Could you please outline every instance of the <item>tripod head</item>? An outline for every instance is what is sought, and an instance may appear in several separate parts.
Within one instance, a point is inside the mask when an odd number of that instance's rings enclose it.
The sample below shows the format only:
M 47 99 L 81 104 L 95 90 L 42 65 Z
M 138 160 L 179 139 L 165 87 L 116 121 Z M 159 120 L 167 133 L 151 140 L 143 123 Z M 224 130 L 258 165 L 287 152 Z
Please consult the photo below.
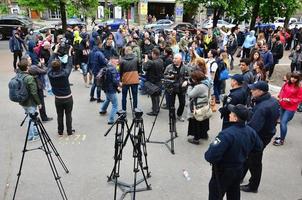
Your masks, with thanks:
M 37 120 L 38 114 L 38 112 L 34 112 L 36 113 L 26 113 L 26 115 L 22 122 L 21 122 L 20 126 L 24 126 L 23 125 L 28 116 L 31 116 L 29 117 L 33 120 Z
M 117 119 L 112 125 L 106 132 L 104 135 L 106 137 L 112 129 L 117 123 L 118 122 L 122 121 L 126 121 L 126 115 L 127 117 L 126 111 L 122 110 L 119 110 L 117 113 L 118 117 Z

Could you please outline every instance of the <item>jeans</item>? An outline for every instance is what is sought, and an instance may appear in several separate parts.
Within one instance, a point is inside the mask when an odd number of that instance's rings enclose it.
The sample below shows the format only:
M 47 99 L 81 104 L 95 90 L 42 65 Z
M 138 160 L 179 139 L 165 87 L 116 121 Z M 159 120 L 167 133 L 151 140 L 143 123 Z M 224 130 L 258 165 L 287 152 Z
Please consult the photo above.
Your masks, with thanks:
M 106 111 L 108 107 L 110 102 L 112 103 L 112 108 L 110 113 L 109 116 L 108 122 L 114 122 L 115 120 L 115 116 L 118 110 L 118 101 L 116 93 L 104 93 L 106 94 L 106 98 L 104 102 L 101 104 L 100 108 L 100 112 L 104 112 Z
M 45 107 L 44 94 L 42 89 L 38 89 L 37 92 L 41 102 L 42 107 L 43 108 L 39 109 L 40 116 L 43 122 L 44 121 L 48 119 L 48 116 L 47 116 Z
M 17 67 L 17 61 L 18 57 L 20 62 L 22 55 L 22 51 L 21 50 L 19 51 L 14 51 L 13 54 L 13 65 L 15 70 Z
M 96 83 L 96 79 L 94 75 L 94 80 L 91 88 L 90 95 L 91 98 L 94 98 L 95 89 L 97 89 L 97 93 L 96 91 L 97 95 L 97 99 L 100 99 L 101 95 L 101 91 L 100 87 L 97 87 Z
M 294 116 L 295 112 L 296 111 L 289 111 L 282 108 L 281 107 L 280 114 L 280 136 L 282 140 L 284 140 L 287 134 L 287 126 L 288 122 L 292 120 Z
M 34 136 L 38 136 L 38 132 L 37 128 L 34 124 L 33 122 L 32 122 L 29 128 L 28 138 L 26 139 L 30 140 L 33 139 Z M 27 107 L 24 106 L 23 108 L 24 108 L 26 114 L 34 114 L 36 112 L 36 108 L 35 106 L 31 106 Z M 28 124 L 30 121 L 30 116 L 28 116 L 27 118 Z
M 88 72 L 88 67 L 87 63 L 81 63 L 81 66 L 80 67 L 83 73 L 83 76 L 86 76 Z
M 47 74 L 45 74 L 44 77 L 44 82 L 45 90 L 50 91 L 52 90 L 52 88 Z
M 72 134 L 72 114 L 73 104 L 73 100 L 72 96 L 68 98 L 59 99 L 61 98 L 55 98 L 55 103 L 57 115 L 58 131 L 59 134 L 62 134 L 64 130 L 64 123 L 63 125 L 64 117 L 64 112 L 66 116 L 66 122 L 67 132 L 69 135 Z
M 244 48 L 243 46 L 243 54 L 242 58 L 249 58 L 250 56 L 250 54 L 251 48 Z
M 138 89 L 138 85 L 136 84 L 132 84 L 134 85 L 124 85 L 122 88 L 122 110 L 126 111 L 127 99 L 127 94 L 130 87 L 131 89 L 131 90 L 133 101 L 133 109 L 137 108 L 137 99 Z
M 215 81 L 214 84 L 214 92 L 215 98 L 217 102 L 220 101 L 221 87 L 221 83 L 223 82 L 219 81 Z
M 158 94 L 156 95 L 151 95 L 152 107 L 152 112 L 154 113 L 158 113 L 160 109 L 159 105 L 160 103 L 160 95 Z

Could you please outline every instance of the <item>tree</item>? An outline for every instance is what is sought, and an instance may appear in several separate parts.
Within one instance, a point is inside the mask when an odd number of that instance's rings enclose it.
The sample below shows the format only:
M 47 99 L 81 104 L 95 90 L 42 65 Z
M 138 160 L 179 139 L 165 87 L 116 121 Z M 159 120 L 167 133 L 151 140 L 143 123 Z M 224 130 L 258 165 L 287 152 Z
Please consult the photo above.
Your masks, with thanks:
M 131 7 L 132 4 L 138 3 L 138 0 L 113 0 L 113 4 L 116 5 L 120 6 L 124 11 L 126 15 L 127 21 L 127 25 L 129 25 L 129 21 L 128 12 Z

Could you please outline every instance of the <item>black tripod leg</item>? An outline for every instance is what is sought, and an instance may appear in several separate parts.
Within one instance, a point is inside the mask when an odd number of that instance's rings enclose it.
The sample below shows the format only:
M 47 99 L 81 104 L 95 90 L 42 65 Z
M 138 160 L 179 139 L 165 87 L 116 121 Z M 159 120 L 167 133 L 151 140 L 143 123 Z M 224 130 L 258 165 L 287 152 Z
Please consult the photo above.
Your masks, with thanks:
M 147 176 L 148 178 L 151 177 L 149 170 L 147 158 L 147 153 L 146 140 L 144 128 L 143 119 L 141 119 L 140 126 L 140 134 L 139 132 L 141 139 L 141 143 L 143 150 L 144 158 L 145 162 L 145 166 L 144 168 L 147 172 Z
M 53 175 L 58 187 L 63 200 L 67 200 L 68 199 L 65 192 L 64 188 L 60 179 L 61 178 L 59 175 L 53 159 L 51 153 L 52 153 L 48 145 L 47 140 L 47 132 L 44 132 L 41 121 L 38 119 L 34 121 L 34 122 L 41 140 L 42 146 L 52 171 Z
M 156 115 L 151 128 L 149 135 L 147 139 L 147 142 L 149 142 L 149 140 L 153 131 L 156 121 L 158 117 L 159 112 L 161 108 L 161 106 L 165 97 L 165 93 L 162 97 L 161 102 L 160 100 L 159 110 L 157 114 Z
M 176 125 L 175 108 L 174 109 L 173 107 L 169 109 L 169 124 L 170 134 L 171 140 L 170 138 L 171 146 L 171 153 L 174 154 L 175 154 L 174 147 L 174 139 L 176 135 L 175 136 L 176 130 L 175 132 L 176 128 Z
M 47 133 L 46 129 L 45 128 L 41 122 L 40 124 L 40 120 L 39 123 L 41 130 L 45 133 L 46 133 L 45 135 L 46 141 L 49 145 L 50 143 L 50 146 L 58 160 L 66 173 L 69 173 L 69 171 L 67 167 L 61 157 L 53 143 L 51 139 Z M 41 119 L 37 119 L 39 120 Z
M 19 182 L 20 178 L 23 165 L 25 154 L 27 151 L 27 145 L 28 141 L 27 141 L 29 134 L 30 127 L 32 122 L 31 118 L 28 125 L 28 127 L 27 132 L 24 144 L 24 147 L 23 148 L 21 161 L 19 169 L 17 176 L 18 176 L 17 179 L 14 192 L 13 196 L 13 200 L 14 200 L 17 192 Z M 25 119 L 24 120 L 22 123 L 24 123 Z

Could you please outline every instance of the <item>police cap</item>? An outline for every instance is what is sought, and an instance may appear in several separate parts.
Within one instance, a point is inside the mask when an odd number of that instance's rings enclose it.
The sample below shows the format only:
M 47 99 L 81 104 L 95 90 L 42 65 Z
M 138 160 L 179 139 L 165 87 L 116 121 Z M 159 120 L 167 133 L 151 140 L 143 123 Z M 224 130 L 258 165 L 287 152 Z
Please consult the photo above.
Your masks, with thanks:
M 241 104 L 235 105 L 235 106 L 230 104 L 229 106 L 228 104 L 228 110 L 231 112 L 235 113 L 237 117 L 243 121 L 247 121 L 249 117 L 249 111 L 247 107 Z

